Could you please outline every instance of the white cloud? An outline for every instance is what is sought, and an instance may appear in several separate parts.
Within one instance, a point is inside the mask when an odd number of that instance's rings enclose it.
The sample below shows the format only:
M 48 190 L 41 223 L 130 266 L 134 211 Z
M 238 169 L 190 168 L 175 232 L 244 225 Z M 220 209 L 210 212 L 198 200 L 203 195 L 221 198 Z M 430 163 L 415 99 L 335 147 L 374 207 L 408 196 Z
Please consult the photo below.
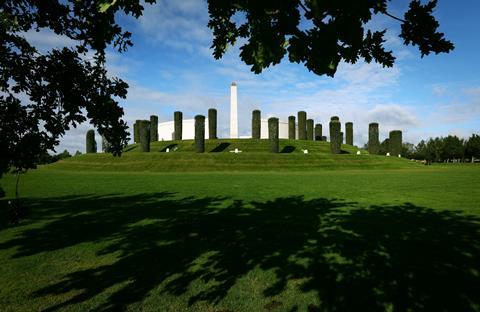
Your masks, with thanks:
M 144 14 L 139 18 L 138 23 L 140 29 L 148 40 L 164 45 L 184 51 L 205 53 L 209 46 L 212 38 L 211 32 L 207 26 L 208 20 L 208 14 L 206 1 L 198 0 L 184 0 L 180 1 L 160 0 L 154 5 L 150 5 L 144 10 Z

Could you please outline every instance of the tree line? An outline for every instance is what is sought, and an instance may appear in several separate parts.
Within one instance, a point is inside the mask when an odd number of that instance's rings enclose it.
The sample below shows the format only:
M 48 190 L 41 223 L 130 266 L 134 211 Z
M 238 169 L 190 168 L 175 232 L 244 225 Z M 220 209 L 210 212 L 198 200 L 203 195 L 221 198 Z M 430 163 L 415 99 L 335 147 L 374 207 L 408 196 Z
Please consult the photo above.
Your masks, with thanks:
M 424 160 L 428 163 L 437 162 L 472 162 L 476 159 L 480 159 L 480 136 L 477 134 L 473 134 L 467 139 L 463 139 L 453 135 L 449 135 L 445 137 L 440 137 L 430 138 L 427 140 L 422 140 L 416 145 L 409 143 L 402 143 L 402 156 L 406 158 L 420 160 Z M 388 150 L 388 138 L 381 143 L 380 150 L 380 154 L 386 154 Z

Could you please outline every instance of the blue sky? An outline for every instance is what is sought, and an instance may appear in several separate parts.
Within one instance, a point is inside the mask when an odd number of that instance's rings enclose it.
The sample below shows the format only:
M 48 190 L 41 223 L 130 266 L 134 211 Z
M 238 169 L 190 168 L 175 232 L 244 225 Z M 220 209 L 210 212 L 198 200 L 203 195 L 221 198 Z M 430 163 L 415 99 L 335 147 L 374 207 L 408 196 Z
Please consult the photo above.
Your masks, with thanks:
M 292 64 L 285 60 L 279 65 L 266 69 L 261 75 L 255 75 L 238 57 L 238 46 L 231 48 L 221 60 L 215 60 L 211 53 L 211 31 L 207 28 L 208 16 L 206 2 L 202 0 L 160 0 L 154 5 L 145 5 L 144 15 L 138 20 L 123 16 L 117 16 L 121 25 L 133 33 L 134 46 L 122 54 L 110 50 L 108 56 L 108 66 L 111 74 L 126 80 L 130 86 L 128 97 L 122 104 L 127 122 L 157 114 L 161 122 L 172 119 L 173 111 L 182 110 L 186 119 L 198 114 L 206 114 L 209 107 L 218 108 L 220 135 L 228 135 L 229 87 L 232 81 L 237 81 L 239 97 L 239 135 L 250 135 L 250 118 L 252 109 L 261 109 L 263 118 L 274 116 L 284 119 L 300 110 L 307 110 L 308 117 L 326 125 L 331 115 L 339 115 L 342 122 L 354 121 L 355 144 L 362 145 L 367 141 L 368 122 L 376 121 L 380 123 L 381 138 L 386 137 L 391 129 L 404 130 L 404 141 L 416 143 L 422 138 L 454 134 L 464 137 L 480 132 L 480 63 L 478 59 L 480 48 L 480 22 L 478 18 L 480 2 L 475 0 L 461 1 L 439 0 L 435 14 L 446 36 L 457 47 L 450 54 L 432 55 L 422 58 L 415 48 L 403 46 L 399 34 L 399 23 L 387 17 L 377 17 L 371 26 L 380 29 L 387 28 L 388 46 L 394 50 L 398 60 L 393 68 L 383 68 L 375 64 L 358 63 L 354 65 L 341 64 L 335 78 L 317 76 L 298 64 Z M 57 150 L 84 151 L 84 134 L 90 125 L 86 124 L 67 133 Z M 45 32 L 26 34 L 41 47 L 66 45 L 66 40 Z M 401 17 L 409 1 L 394 1 L 390 5 L 390 12 Z

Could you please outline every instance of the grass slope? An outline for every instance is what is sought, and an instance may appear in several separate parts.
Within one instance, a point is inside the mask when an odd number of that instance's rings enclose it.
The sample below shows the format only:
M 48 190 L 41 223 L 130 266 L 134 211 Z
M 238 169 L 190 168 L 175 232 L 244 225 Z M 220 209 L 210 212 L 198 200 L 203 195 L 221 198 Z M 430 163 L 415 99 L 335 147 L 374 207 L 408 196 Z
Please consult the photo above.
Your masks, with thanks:
M 123 172 L 56 170 L 50 165 L 23 175 L 20 190 L 31 215 L 18 227 L 5 226 L 7 200 L 0 200 L 0 311 L 62 310 L 67 311 L 103 310 L 156 311 L 366 311 L 480 311 L 480 205 L 480 165 L 450 165 L 388 170 L 324 170 L 265 172 L 219 172 L 205 173 Z M 13 195 L 14 177 L 6 175 L 2 182 L 9 196 Z
M 237 140 L 206 140 L 206 153 L 198 154 L 194 152 L 194 144 L 193 140 L 157 142 L 151 143 L 151 153 L 141 153 L 136 144 L 127 147 L 125 152 L 120 158 L 105 154 L 88 154 L 78 156 L 50 165 L 56 169 L 73 170 L 115 171 L 170 171 L 174 172 L 185 171 L 208 171 L 212 170 L 221 171 L 254 171 L 258 170 L 267 171 L 290 170 L 343 169 L 388 169 L 411 168 L 421 166 L 403 159 L 366 154 L 356 155 L 358 148 L 347 145 L 342 146 L 343 154 L 337 155 L 331 154 L 329 143 L 316 141 L 280 140 L 280 154 L 269 153 L 268 140 L 240 139 Z M 165 153 L 166 148 L 177 149 L 173 152 Z M 238 154 L 231 153 L 236 148 L 243 152 Z M 304 148 L 308 150 L 308 154 L 303 153 Z

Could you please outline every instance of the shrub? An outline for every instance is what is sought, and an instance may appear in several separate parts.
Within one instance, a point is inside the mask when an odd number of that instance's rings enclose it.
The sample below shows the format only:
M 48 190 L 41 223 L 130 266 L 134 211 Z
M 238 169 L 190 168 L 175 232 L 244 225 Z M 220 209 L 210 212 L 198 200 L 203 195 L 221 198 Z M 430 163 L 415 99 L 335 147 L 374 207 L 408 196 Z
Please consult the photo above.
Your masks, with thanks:
M 306 132 L 307 140 L 314 140 L 314 120 L 312 119 L 308 119 L 306 122 Z
M 379 124 L 374 122 L 369 124 L 369 133 L 368 148 L 368 152 L 371 154 L 379 154 L 380 145 L 379 138 Z
M 151 115 L 150 118 L 150 138 L 151 142 L 157 142 L 158 140 L 158 116 L 154 115 Z
M 209 139 L 217 139 L 217 110 L 213 108 L 211 108 L 208 110 L 209 130 Z
M 150 125 L 150 121 L 148 120 L 141 120 L 138 127 L 139 129 L 140 149 L 141 152 L 150 152 Z
M 174 140 L 182 140 L 182 126 L 183 116 L 182 112 L 178 111 L 175 111 L 174 114 Z
M 352 122 L 349 122 L 345 123 L 345 143 L 353 146 L 353 124 Z
M 327 140 L 327 136 L 322 136 L 322 139 L 321 140 L 326 142 Z
M 86 134 L 86 153 L 96 153 L 97 151 L 97 145 L 95 139 L 95 131 L 93 130 L 88 130 Z
M 389 151 L 392 156 L 398 156 L 402 151 L 402 132 L 399 130 L 394 130 L 389 132 Z
M 270 151 L 273 153 L 278 153 L 279 151 L 279 122 L 278 118 L 273 117 L 268 119 L 268 128 L 270 147 Z
M 255 139 L 260 139 L 261 135 L 261 111 L 259 110 L 253 110 L 252 113 L 252 138 Z
M 289 116 L 288 119 L 288 138 L 291 139 L 295 139 L 296 137 L 296 133 L 295 116 Z
M 332 116 L 331 119 L 332 122 L 334 120 L 339 121 L 339 117 L 337 116 Z
M 305 140 L 307 139 L 306 132 L 306 121 L 307 115 L 305 111 L 299 111 L 298 114 L 298 139 L 301 140 Z
M 331 120 L 329 124 L 330 136 L 330 144 L 331 152 L 334 154 L 340 154 L 341 152 L 341 130 L 341 125 L 340 121 L 334 119 L 332 120 Z
M 322 139 L 322 125 L 320 124 L 316 124 L 315 127 L 315 131 L 314 129 L 315 135 L 315 140 L 317 141 L 321 141 Z
M 198 153 L 204 153 L 205 149 L 205 117 L 202 115 L 196 115 L 195 118 L 195 151 Z

